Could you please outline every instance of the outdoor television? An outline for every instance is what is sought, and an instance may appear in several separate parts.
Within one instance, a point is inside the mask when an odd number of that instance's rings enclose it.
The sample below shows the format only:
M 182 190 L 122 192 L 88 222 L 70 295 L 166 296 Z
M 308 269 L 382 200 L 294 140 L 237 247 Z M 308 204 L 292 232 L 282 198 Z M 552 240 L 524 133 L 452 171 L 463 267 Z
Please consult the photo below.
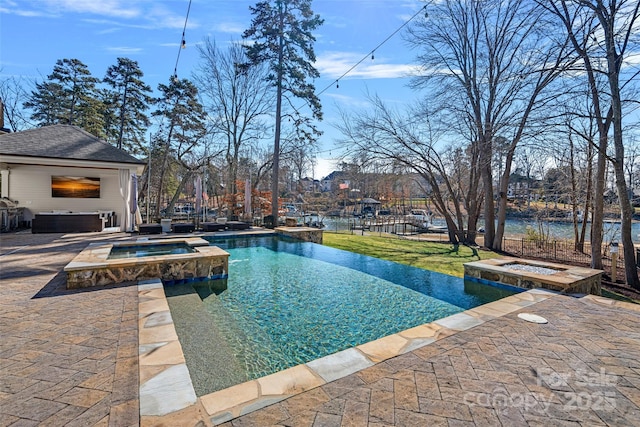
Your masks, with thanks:
M 53 198 L 100 198 L 100 178 L 90 177 L 62 176 L 51 176 L 51 193 Z

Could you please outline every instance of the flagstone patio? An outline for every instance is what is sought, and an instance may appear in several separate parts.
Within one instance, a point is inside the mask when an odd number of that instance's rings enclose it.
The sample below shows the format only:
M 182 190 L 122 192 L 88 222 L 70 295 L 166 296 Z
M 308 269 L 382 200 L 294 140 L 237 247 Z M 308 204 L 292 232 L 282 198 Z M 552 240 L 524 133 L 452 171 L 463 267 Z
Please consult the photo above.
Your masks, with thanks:
M 559 295 L 460 332 L 450 331 L 430 344 L 386 360 L 342 378 L 321 385 L 222 424 L 227 427 L 280 425 L 284 426 L 483 425 L 640 425 L 640 313 L 637 306 L 597 297 L 577 298 Z M 134 283 L 71 291 L 65 289 L 63 267 L 91 242 L 130 238 L 126 233 L 114 234 L 91 233 L 70 235 L 18 233 L 0 234 L 0 425 L 125 426 L 141 424 L 139 390 L 138 285 Z M 160 419 L 143 418 L 142 425 L 200 426 L 212 424 L 206 408 L 200 402 Z M 527 323 L 516 316 L 524 311 L 546 317 L 548 324 Z

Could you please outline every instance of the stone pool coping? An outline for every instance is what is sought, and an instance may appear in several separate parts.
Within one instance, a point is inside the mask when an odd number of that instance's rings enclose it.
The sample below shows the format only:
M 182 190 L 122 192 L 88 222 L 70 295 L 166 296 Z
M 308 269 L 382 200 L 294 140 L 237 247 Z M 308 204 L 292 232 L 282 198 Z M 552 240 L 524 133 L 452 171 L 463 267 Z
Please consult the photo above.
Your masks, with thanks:
M 139 330 L 140 420 L 142 426 L 163 424 L 171 425 L 184 417 L 197 418 L 217 425 L 357 372 L 386 360 L 414 350 L 461 331 L 466 330 L 560 294 L 549 290 L 535 289 L 520 293 L 422 325 L 351 348 L 260 378 L 243 383 L 199 397 L 195 393 L 183 353 L 174 325 L 161 281 L 157 279 L 138 283 L 139 305 Z
M 149 256 L 141 258 L 129 258 L 107 259 L 110 252 L 113 247 L 129 246 L 147 246 L 165 243 L 169 244 L 178 243 L 183 243 L 194 248 L 203 247 L 210 245 L 208 241 L 199 237 L 181 237 L 177 238 L 165 238 L 152 240 L 144 238 L 133 240 L 103 243 L 91 243 L 83 250 L 70 262 L 64 267 L 64 271 L 71 271 L 89 266 L 124 265 L 135 265 L 157 260 L 157 256 Z M 185 256 L 190 254 L 180 254 Z

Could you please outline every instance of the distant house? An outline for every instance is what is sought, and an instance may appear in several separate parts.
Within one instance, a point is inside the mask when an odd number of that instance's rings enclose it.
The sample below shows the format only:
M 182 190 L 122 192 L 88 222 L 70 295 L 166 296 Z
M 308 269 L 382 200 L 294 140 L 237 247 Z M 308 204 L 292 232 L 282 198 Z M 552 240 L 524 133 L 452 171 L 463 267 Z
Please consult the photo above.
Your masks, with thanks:
M 341 171 L 334 171 L 321 180 L 321 192 L 329 192 L 334 191 L 339 189 L 340 184 L 344 183 L 345 172 Z
M 74 213 L 100 213 L 114 223 L 108 225 L 119 227 L 122 231 L 131 231 L 133 227 L 131 208 L 132 175 L 136 176 L 142 173 L 145 163 L 75 126 L 67 125 L 53 125 L 14 133 L 0 134 L 0 160 L 1 196 L 10 199 L 19 207 L 24 208 L 24 220 L 30 222 L 37 214 Z
M 507 193 L 507 198 L 513 200 L 515 199 L 530 200 L 532 199 L 532 195 L 533 189 L 537 187 L 537 182 L 536 180 L 517 173 L 512 173 L 509 178 Z
M 300 180 L 300 186 L 303 192 L 316 192 L 320 190 L 320 181 L 309 177 L 305 177 Z

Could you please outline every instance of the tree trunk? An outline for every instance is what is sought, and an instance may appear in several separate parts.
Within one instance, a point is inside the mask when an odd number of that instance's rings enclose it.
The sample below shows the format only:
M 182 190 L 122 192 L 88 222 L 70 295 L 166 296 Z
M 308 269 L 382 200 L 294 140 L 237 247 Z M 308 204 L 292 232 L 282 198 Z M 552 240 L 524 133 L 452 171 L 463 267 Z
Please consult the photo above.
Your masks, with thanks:
M 160 213 L 161 199 L 164 183 L 164 178 L 168 167 L 169 151 L 172 136 L 174 128 L 173 121 L 170 126 L 164 150 L 162 164 L 159 181 L 156 205 L 156 210 L 155 214 L 156 218 L 160 218 Z
M 128 89 L 128 85 L 125 80 L 125 84 L 123 94 L 121 107 L 120 112 L 120 120 L 118 140 L 118 148 L 122 150 L 122 145 L 124 130 L 125 120 L 126 104 Z M 126 81 L 126 75 L 125 78 Z
M 431 185 L 435 210 L 442 215 L 447 226 L 448 234 L 451 243 L 455 244 L 458 243 L 458 227 L 452 215 L 447 208 L 447 198 L 444 197 L 438 185 L 438 180 L 433 174 L 426 172 L 421 174 L 429 183 Z M 460 203 L 454 199 L 453 203 Z
M 611 94 L 613 117 L 614 139 L 615 159 L 613 163 L 617 193 L 621 211 L 621 238 L 623 245 L 626 281 L 628 285 L 640 291 L 640 282 L 635 261 L 635 248 L 632 240 L 631 225 L 633 210 L 629 198 L 628 190 L 625 179 L 624 166 L 624 155 L 622 113 L 622 102 L 620 93 L 619 76 L 622 59 L 621 54 L 616 53 L 616 46 L 614 38 L 613 17 L 611 17 L 610 25 L 605 30 L 605 38 L 607 46 L 608 78 Z
M 482 206 L 482 194 L 478 194 L 480 189 L 478 163 L 478 156 L 476 151 L 474 150 L 471 156 L 469 186 L 469 190 L 467 193 L 465 208 L 466 208 L 468 217 L 467 222 L 467 232 L 465 244 L 476 246 L 478 223 Z
M 591 141 L 588 141 L 587 148 L 587 167 L 586 190 L 586 194 L 583 211 L 584 213 L 578 244 L 576 249 L 580 252 L 584 254 L 584 247 L 587 225 L 591 209 L 592 200 L 591 196 L 593 187 L 593 149 Z
M 469 213 L 468 215 L 467 232 L 465 236 L 464 243 L 468 245 L 476 245 L 477 227 L 478 218 L 477 214 L 473 213 Z
M 606 153 L 607 145 L 607 135 L 600 132 L 597 162 L 597 167 L 595 179 L 594 194 L 597 195 L 594 199 L 594 204 L 592 221 L 591 226 L 591 268 L 598 269 L 603 269 L 602 256 L 603 228 L 604 214 L 604 199 L 602 196 L 605 192 Z
M 515 142 L 511 144 L 505 160 L 505 170 L 500 178 L 499 189 L 497 228 L 495 234 L 492 248 L 495 250 L 502 251 L 502 242 L 504 235 L 506 218 L 507 204 L 507 193 L 511 168 L 516 146 Z
M 574 155 L 574 146 L 573 139 L 570 132 L 568 139 L 569 145 L 569 152 L 570 158 L 569 162 L 570 176 L 571 192 L 570 196 L 572 213 L 572 222 L 574 238 L 574 250 L 579 251 L 579 241 L 578 218 L 578 195 L 575 166 L 574 164 L 575 160 Z
M 280 140 L 281 128 L 282 91 L 283 71 L 283 60 L 284 38 L 283 29 L 284 23 L 282 22 L 283 18 L 282 4 L 278 3 L 280 8 L 279 19 L 279 41 L 278 54 L 277 77 L 276 86 L 277 90 L 276 99 L 275 129 L 274 142 L 274 148 L 272 170 L 272 208 L 271 212 L 273 219 L 273 226 L 277 228 L 279 219 L 278 218 L 279 174 Z
M 237 200 L 237 193 L 238 193 L 236 181 L 237 181 L 238 159 L 238 148 L 235 144 L 231 153 L 231 147 L 228 148 L 227 156 L 227 165 L 228 169 L 227 180 L 227 184 L 225 188 L 226 196 L 227 200 L 233 201 L 232 206 L 227 206 L 227 216 L 235 215 L 234 211 L 236 207 L 235 201 Z
M 177 188 L 171 200 L 167 206 L 166 211 L 172 213 L 176 202 L 177 202 L 186 182 L 193 177 L 193 171 L 188 171 L 184 175 Z M 195 215 L 197 216 L 197 212 Z
M 484 198 L 484 211 L 485 233 L 484 246 L 490 249 L 493 249 L 495 234 L 495 207 L 493 197 L 494 197 L 491 167 L 491 149 L 486 149 L 486 147 L 481 150 L 480 159 L 480 165 L 485 197 Z
M 458 244 L 460 240 L 459 237 L 459 230 L 453 219 L 450 215 L 445 215 L 445 221 L 447 226 L 449 241 L 453 244 Z
M 622 161 L 615 160 L 614 165 L 614 169 L 616 177 L 615 181 L 621 210 L 621 237 L 623 248 L 623 252 L 625 268 L 625 275 L 627 284 L 635 289 L 640 290 L 640 284 L 635 261 L 635 248 L 632 239 L 631 226 L 631 222 L 633 211 L 628 195 L 626 182 L 624 178 L 624 173 Z M 618 147 L 616 143 L 616 152 L 618 151 Z M 614 130 L 615 128 L 615 120 L 614 122 Z

